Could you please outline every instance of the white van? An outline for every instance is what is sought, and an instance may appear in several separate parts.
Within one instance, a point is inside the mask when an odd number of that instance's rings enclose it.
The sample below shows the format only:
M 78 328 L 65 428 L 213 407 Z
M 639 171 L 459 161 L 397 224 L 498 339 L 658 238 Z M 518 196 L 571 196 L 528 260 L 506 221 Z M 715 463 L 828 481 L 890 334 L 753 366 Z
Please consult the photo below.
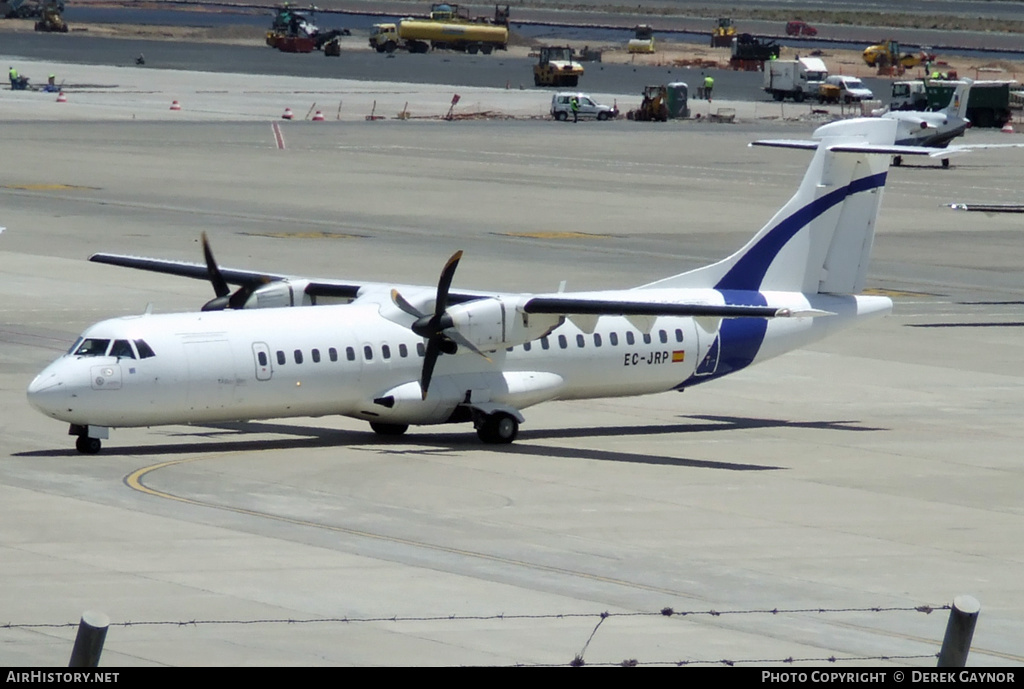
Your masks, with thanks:
M 839 88 L 839 98 L 842 102 L 847 103 L 869 100 L 873 99 L 873 93 L 856 77 L 837 75 L 827 77 L 825 83 Z
M 578 118 L 595 118 L 599 120 L 605 120 L 616 117 L 618 113 L 612 107 L 596 103 L 588 94 L 567 92 L 560 92 L 553 95 L 551 103 L 550 115 L 555 119 L 564 121 L 573 117 L 573 112 L 570 99 L 577 98 L 579 105 Z

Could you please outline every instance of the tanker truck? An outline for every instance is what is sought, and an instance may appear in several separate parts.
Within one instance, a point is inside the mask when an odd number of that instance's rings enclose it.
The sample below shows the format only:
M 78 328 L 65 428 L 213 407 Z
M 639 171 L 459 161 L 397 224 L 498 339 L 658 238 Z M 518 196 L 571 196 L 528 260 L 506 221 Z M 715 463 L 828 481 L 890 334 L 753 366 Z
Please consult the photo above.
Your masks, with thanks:
M 495 49 L 506 50 L 508 40 L 508 30 L 506 26 L 477 23 L 437 21 L 407 18 L 394 23 L 375 24 L 369 39 L 370 47 L 382 53 L 390 53 L 400 49 L 415 53 L 424 53 L 431 49 L 446 49 L 462 51 L 472 54 L 478 53 L 489 54 Z

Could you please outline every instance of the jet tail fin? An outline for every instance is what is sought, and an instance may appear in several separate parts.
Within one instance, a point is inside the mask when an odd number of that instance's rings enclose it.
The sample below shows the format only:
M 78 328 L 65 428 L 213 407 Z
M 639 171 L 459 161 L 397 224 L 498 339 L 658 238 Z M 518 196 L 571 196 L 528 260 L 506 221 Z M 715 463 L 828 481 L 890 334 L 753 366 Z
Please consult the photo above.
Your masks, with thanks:
M 814 150 L 815 154 L 795 195 L 741 250 L 718 263 L 648 284 L 642 288 L 711 288 L 720 290 L 783 291 L 847 294 L 857 293 L 863 289 L 881 199 L 892 155 L 931 155 L 935 149 L 894 145 L 897 121 L 878 118 L 862 118 L 826 124 L 816 130 L 812 141 L 775 140 L 755 142 L 756 145 Z

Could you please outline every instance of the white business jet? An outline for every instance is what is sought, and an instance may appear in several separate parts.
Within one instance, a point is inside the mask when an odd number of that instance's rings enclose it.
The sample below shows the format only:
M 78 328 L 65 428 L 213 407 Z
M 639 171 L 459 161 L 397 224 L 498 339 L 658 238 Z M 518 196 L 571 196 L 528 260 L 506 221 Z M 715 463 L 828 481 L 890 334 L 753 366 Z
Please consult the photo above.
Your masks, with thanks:
M 203 423 L 336 414 L 364 420 L 380 435 L 398 435 L 414 425 L 472 422 L 484 443 L 512 443 L 524 418 L 520 410 L 545 401 L 638 395 L 690 388 L 805 345 L 859 321 L 891 311 L 889 297 L 856 295 L 864 286 L 876 219 L 892 154 L 932 155 L 931 149 L 895 145 L 895 120 L 868 118 L 827 124 L 816 130 L 813 141 L 764 140 L 755 144 L 816 151 L 797 193 L 741 250 L 718 263 L 626 290 L 537 294 L 511 294 L 450 289 L 461 251 L 448 260 L 436 287 L 317 280 L 218 268 L 204 236 L 205 265 L 99 253 L 89 260 L 212 281 L 217 296 L 198 312 L 116 318 L 91 325 L 67 352 L 38 375 L 27 389 L 28 400 L 44 414 L 70 424 L 79 452 L 96 453 L 111 428 Z M 348 303 L 316 306 L 330 296 Z
M 955 138 L 963 136 L 971 124 L 966 115 L 969 95 L 972 83 L 970 79 L 957 82 L 949 102 L 945 108 L 935 111 L 909 111 L 897 110 L 885 112 L 881 117 L 897 121 L 898 126 L 895 144 L 900 145 L 920 146 L 934 148 L 947 148 Z M 902 156 L 898 154 L 893 158 L 893 165 L 902 165 Z M 952 147 L 950 155 L 967 150 L 966 147 Z M 949 167 L 949 155 L 941 157 L 943 167 Z

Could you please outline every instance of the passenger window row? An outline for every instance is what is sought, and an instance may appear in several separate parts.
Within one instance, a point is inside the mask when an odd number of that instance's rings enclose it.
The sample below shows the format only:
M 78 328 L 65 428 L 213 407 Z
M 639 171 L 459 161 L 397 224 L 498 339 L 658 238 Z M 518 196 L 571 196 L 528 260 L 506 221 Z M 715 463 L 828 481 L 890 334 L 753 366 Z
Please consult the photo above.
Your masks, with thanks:
M 364 361 L 372 361 L 378 354 L 382 360 L 390 360 L 395 355 L 391 345 L 383 344 L 377 349 L 368 344 L 362 347 L 362 356 Z M 682 343 L 684 338 L 682 329 L 676 329 L 672 335 L 664 329 L 657 331 L 657 341 L 666 345 L 673 336 L 676 343 Z M 589 338 L 593 347 L 603 347 L 605 341 L 601 333 L 594 332 Z M 296 348 L 292 353 L 292 359 L 295 364 L 302 364 L 307 359 L 304 351 Z M 349 346 L 344 348 L 344 356 L 346 361 L 356 361 L 358 351 L 353 347 Z M 337 348 L 331 347 L 327 349 L 327 359 L 331 362 L 338 362 L 341 354 Z M 618 332 L 612 332 L 607 335 L 608 345 L 614 347 L 620 345 L 620 338 Z M 320 363 L 323 359 L 320 349 L 315 348 L 309 351 L 309 358 L 314 363 Z M 409 348 L 404 342 L 397 346 L 397 357 L 402 358 L 409 358 Z M 636 333 L 627 330 L 624 334 L 625 345 L 635 345 L 637 341 Z M 577 348 L 587 347 L 588 337 L 582 333 L 575 336 L 575 343 Z M 286 365 L 288 361 L 287 353 L 283 350 L 276 350 L 276 358 L 278 365 Z M 558 346 L 561 350 L 569 348 L 569 341 L 566 335 L 558 335 L 557 340 Z M 650 333 L 639 333 L 641 341 L 646 345 L 653 344 L 655 337 Z M 551 349 L 551 342 L 548 336 L 539 339 L 541 350 Z M 425 356 L 425 347 L 423 342 L 417 342 L 415 346 L 417 356 L 421 357 Z M 527 342 L 522 345 L 523 351 L 531 352 L 534 342 Z M 260 352 L 259 359 L 261 365 L 266 365 L 265 355 Z M 515 351 L 511 346 L 507 351 Z
M 604 346 L 604 339 L 601 333 L 594 332 L 590 337 L 593 347 L 598 348 Z M 657 332 L 657 341 L 666 345 L 671 340 L 669 331 L 662 329 Z M 624 341 L 626 345 L 635 345 L 637 341 L 636 333 L 627 330 L 624 334 Z M 615 332 L 610 332 L 607 337 L 608 345 L 614 347 L 620 344 L 619 334 Z M 576 335 L 575 342 L 577 348 L 587 347 L 588 337 L 581 333 Z M 569 339 L 564 335 L 559 335 L 557 339 L 558 347 L 563 350 L 569 348 Z M 641 339 L 644 345 L 652 344 L 654 338 L 651 333 L 640 333 Z M 683 330 L 677 328 L 672 335 L 676 343 L 682 343 L 684 339 Z M 547 336 L 539 339 L 541 349 L 546 350 L 550 349 L 551 343 Z M 528 342 L 522 345 L 523 350 L 528 352 L 532 350 L 534 342 Z M 510 352 L 515 349 L 511 347 L 506 350 Z
M 378 351 L 371 345 L 367 344 L 362 347 L 363 361 L 370 361 L 374 359 Z M 391 345 L 384 344 L 379 347 L 379 354 L 382 359 L 387 360 L 393 358 L 393 351 Z M 344 357 L 346 361 L 355 361 L 357 357 L 357 349 L 351 346 L 344 347 Z M 336 362 L 340 360 L 341 353 L 338 348 L 330 347 L 327 351 L 327 359 L 331 362 Z M 292 353 L 292 359 L 295 364 L 302 364 L 307 359 L 302 349 L 295 349 Z M 320 349 L 316 348 L 309 351 L 309 359 L 314 363 L 319 363 L 324 360 Z M 402 358 L 408 358 L 410 354 L 409 345 L 402 343 L 397 346 L 397 357 Z M 276 358 L 278 365 L 285 365 L 288 360 L 287 352 L 281 350 L 276 350 Z M 425 356 L 425 346 L 421 341 L 415 344 L 416 355 L 420 357 Z M 258 358 L 261 365 L 266 366 L 266 355 L 260 351 Z

